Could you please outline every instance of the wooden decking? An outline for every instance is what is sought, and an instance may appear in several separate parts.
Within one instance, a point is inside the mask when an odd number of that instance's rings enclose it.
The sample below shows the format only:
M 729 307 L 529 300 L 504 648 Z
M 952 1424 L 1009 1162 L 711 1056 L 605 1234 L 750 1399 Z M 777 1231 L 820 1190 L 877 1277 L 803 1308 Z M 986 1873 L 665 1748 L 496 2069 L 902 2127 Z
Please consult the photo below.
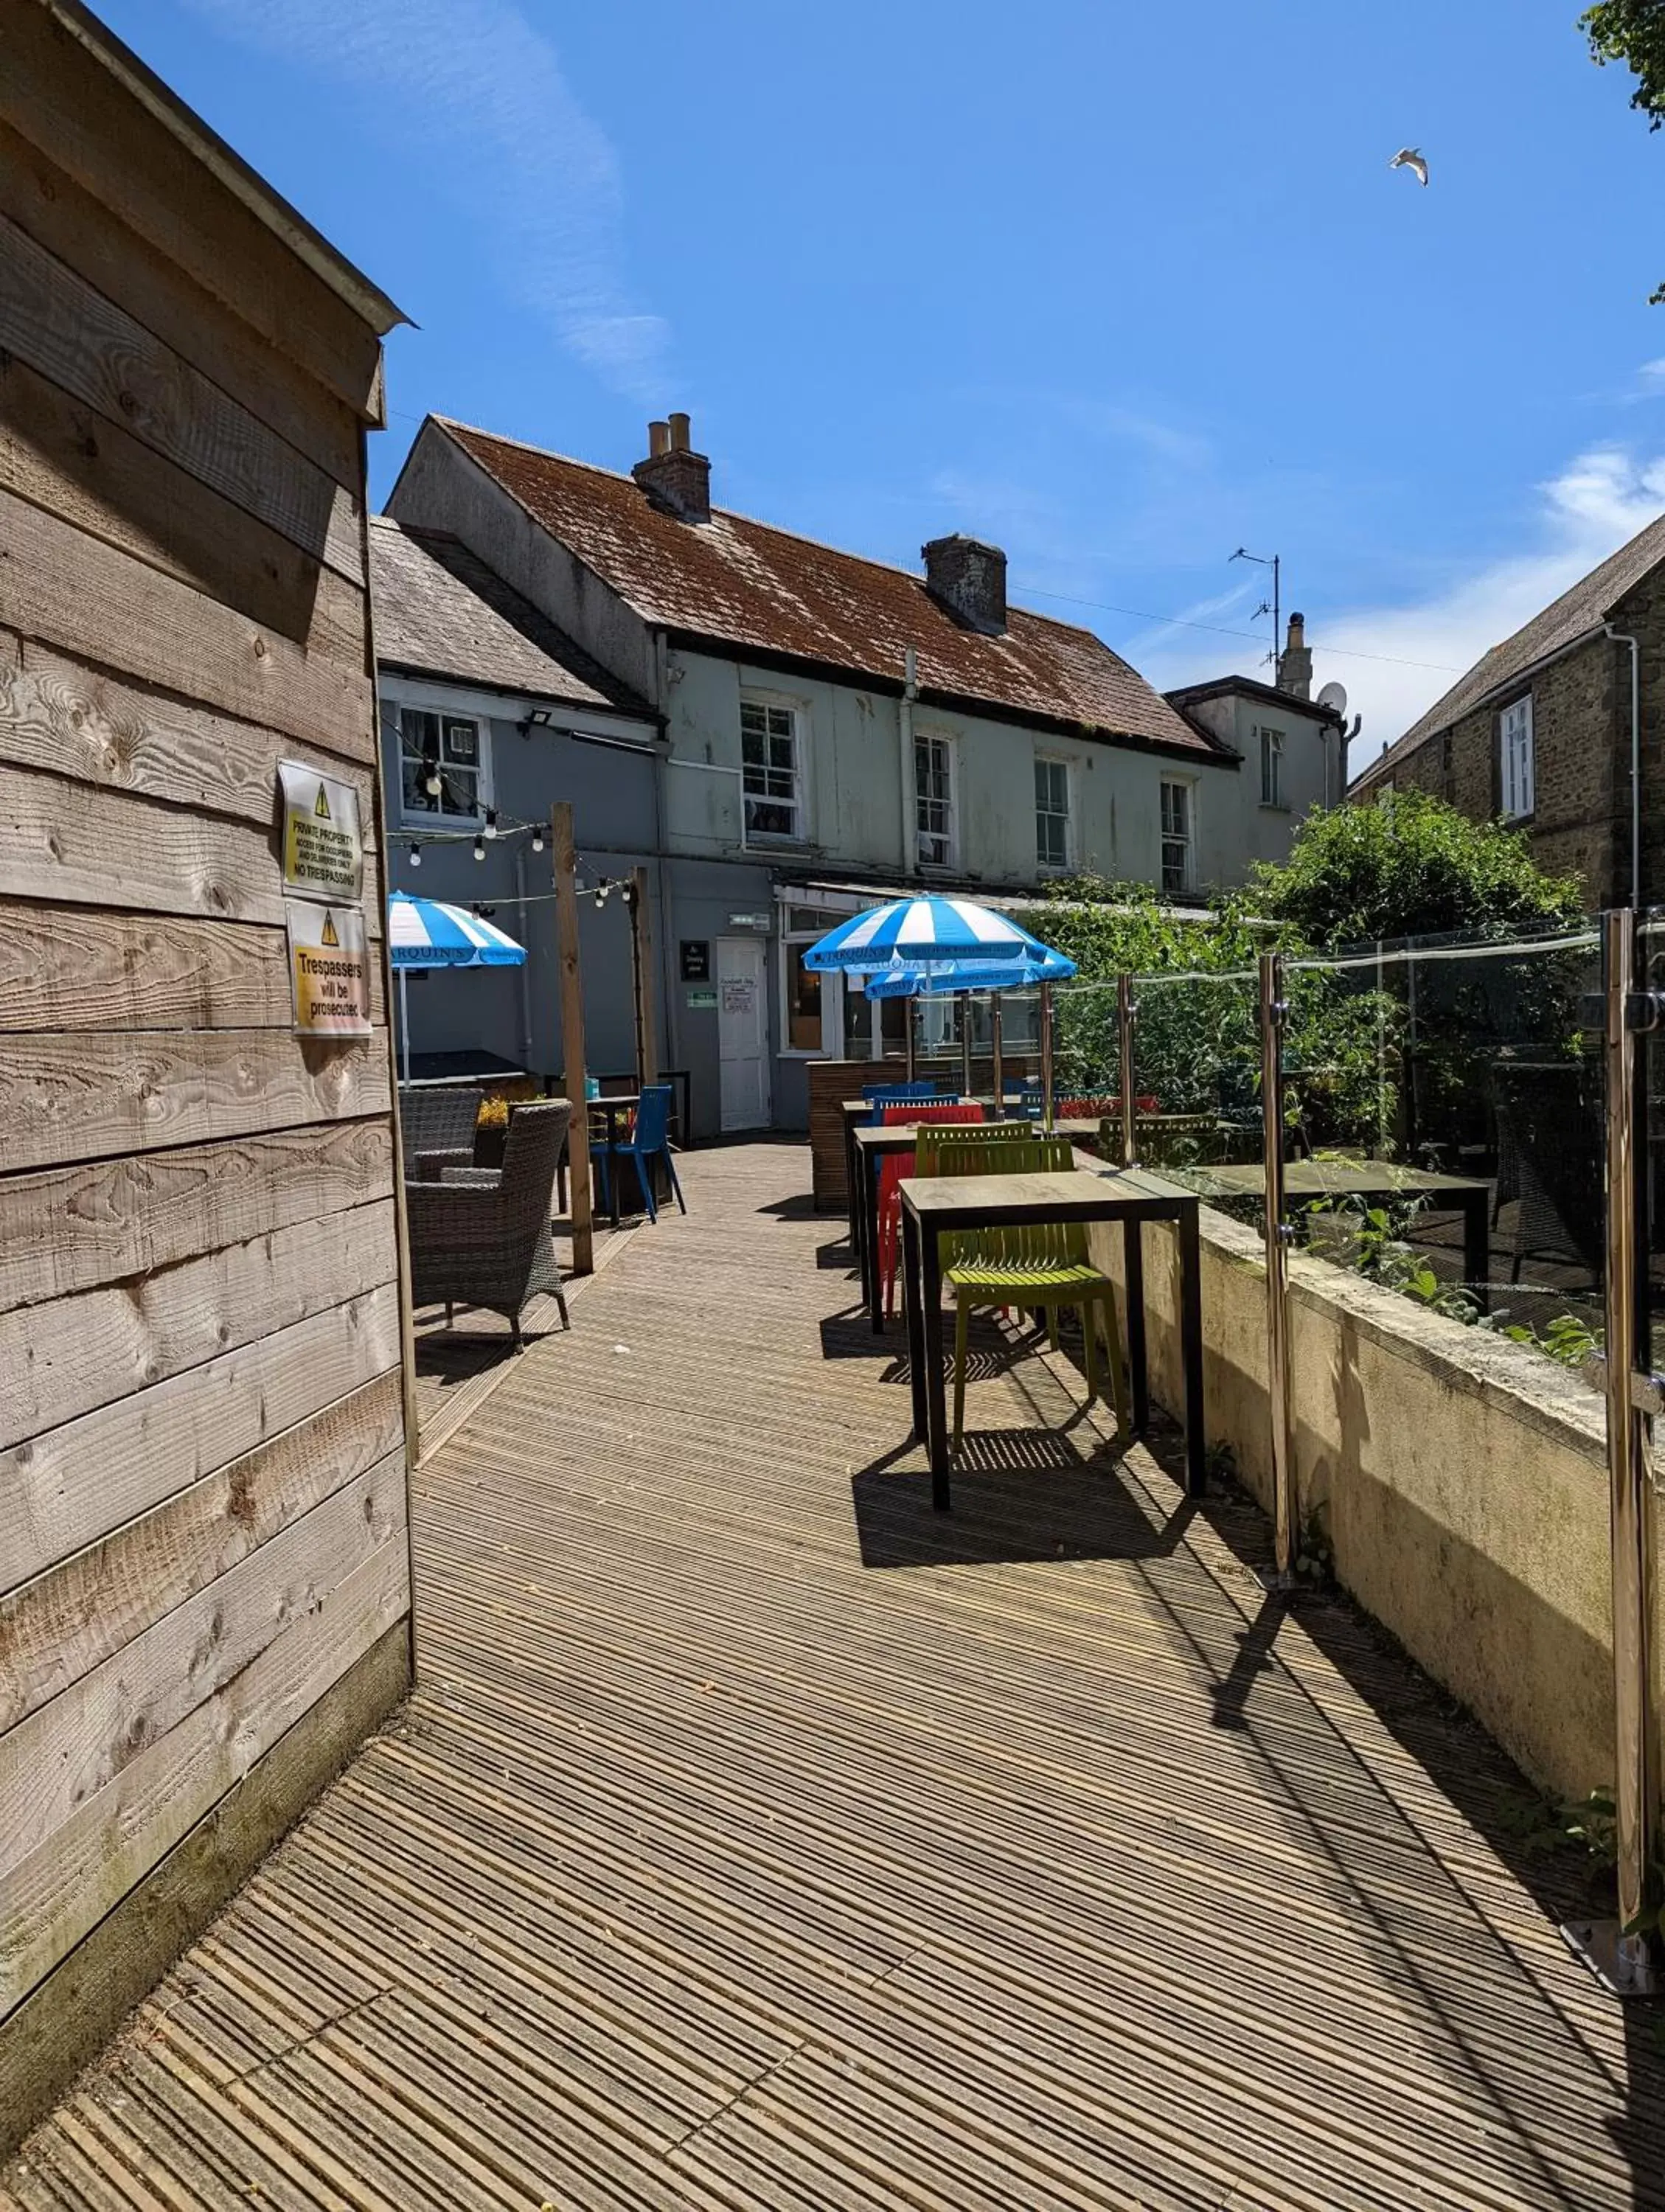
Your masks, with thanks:
M 574 1310 L 574 1332 L 532 1350 L 420 1479 L 416 1517 L 422 1678 L 418 1693 L 236 1901 L 9 2172 L 0 2202 L 29 2207 L 331 2206 L 362 2212 L 593 2207 L 1152 2207 L 1193 2212 L 1665 2206 L 1665 2073 L 1647 2020 L 1601 1999 L 1506 1856 L 1513 1777 L 1340 1606 L 1268 1608 L 1245 1568 L 1261 1529 L 1240 1505 L 1190 1510 L 1148 1454 L 1089 1464 L 1063 1365 L 984 1350 L 952 1521 L 931 1516 L 894 1355 L 853 1322 L 836 1224 L 803 1215 L 807 1153 L 763 1144 L 689 1159 L 690 1217 L 638 1232 Z

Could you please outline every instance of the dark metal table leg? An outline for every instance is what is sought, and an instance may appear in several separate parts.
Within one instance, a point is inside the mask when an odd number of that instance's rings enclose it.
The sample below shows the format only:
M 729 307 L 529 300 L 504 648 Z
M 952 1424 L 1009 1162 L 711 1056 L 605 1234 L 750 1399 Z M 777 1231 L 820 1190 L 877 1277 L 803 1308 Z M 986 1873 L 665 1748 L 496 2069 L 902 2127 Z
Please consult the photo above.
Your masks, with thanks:
M 949 1448 L 944 1368 L 944 1347 L 942 1318 L 942 1277 L 939 1239 L 934 1224 L 921 1231 L 920 1288 L 927 1401 L 928 1438 L 933 1509 L 948 1510 L 951 1504 Z
M 1133 1434 L 1141 1436 L 1149 1426 L 1149 1395 L 1142 1238 L 1142 1224 L 1137 1217 L 1124 1217 L 1123 1225 L 1127 1305 L 1127 1321 Z
M 1198 1207 L 1193 1203 L 1181 1212 L 1178 1225 L 1181 1265 L 1181 1344 L 1184 1384 L 1187 1491 L 1191 1497 L 1202 1497 L 1206 1491 L 1206 1445 L 1205 1416 L 1200 1223 Z
M 874 1334 L 883 1334 L 884 1325 L 878 1203 L 878 1192 L 883 1162 L 877 1156 L 871 1159 L 864 1158 L 861 1163 L 863 1175 L 862 1208 L 866 1261 L 866 1277 L 872 1329 Z
M 927 1441 L 928 1422 L 925 1376 L 925 1354 L 920 1291 L 920 1236 L 915 1218 L 904 1205 L 902 1227 L 904 1316 L 907 1331 L 914 1439 L 920 1443 Z
M 1464 1237 L 1464 1267 L 1467 1284 L 1483 1312 L 1489 1310 L 1490 1245 L 1489 1193 L 1483 1188 L 1466 1198 L 1463 1204 Z
M 860 1224 L 857 1170 L 859 1149 L 855 1142 L 855 1126 L 847 1115 L 844 1118 L 844 1142 L 847 1200 L 848 1237 L 853 1256 L 858 1267 L 861 1264 Z

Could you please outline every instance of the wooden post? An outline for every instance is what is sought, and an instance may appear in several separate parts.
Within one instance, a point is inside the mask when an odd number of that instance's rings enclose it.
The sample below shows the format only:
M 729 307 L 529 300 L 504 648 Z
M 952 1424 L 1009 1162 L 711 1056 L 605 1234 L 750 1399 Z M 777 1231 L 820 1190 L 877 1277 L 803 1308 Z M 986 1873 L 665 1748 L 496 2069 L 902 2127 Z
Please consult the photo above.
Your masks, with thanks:
M 653 939 L 651 913 L 648 904 L 648 870 L 640 866 L 632 870 L 630 912 L 638 1091 L 659 1080 L 653 982 Z
M 568 1145 L 570 1218 L 574 1273 L 585 1276 L 593 1272 L 593 1242 L 582 988 L 575 870 L 576 861 L 572 803 L 557 801 L 552 807 L 551 819 L 562 1045 L 562 1087 L 573 1107 Z

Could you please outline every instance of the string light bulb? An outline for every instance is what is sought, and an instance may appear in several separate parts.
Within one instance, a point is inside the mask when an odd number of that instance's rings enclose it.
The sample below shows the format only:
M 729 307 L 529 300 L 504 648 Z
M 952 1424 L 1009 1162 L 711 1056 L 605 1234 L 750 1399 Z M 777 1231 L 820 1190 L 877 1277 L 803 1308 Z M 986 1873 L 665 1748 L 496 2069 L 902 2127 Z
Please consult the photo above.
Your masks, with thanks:
M 409 857 L 410 864 L 412 868 L 418 868 L 422 864 L 422 856 L 419 844 L 413 840 L 410 848 Z
M 441 794 L 442 782 L 437 757 L 428 756 L 424 784 L 425 792 L 430 796 L 437 798 Z
M 496 810 L 489 807 L 486 811 L 483 835 L 488 839 L 495 839 L 498 834 Z
M 482 836 L 477 835 L 472 849 L 474 860 L 477 862 L 485 860 L 485 846 Z
M 531 848 L 533 853 L 541 853 L 544 848 L 544 836 L 541 826 L 534 825 L 531 838 Z

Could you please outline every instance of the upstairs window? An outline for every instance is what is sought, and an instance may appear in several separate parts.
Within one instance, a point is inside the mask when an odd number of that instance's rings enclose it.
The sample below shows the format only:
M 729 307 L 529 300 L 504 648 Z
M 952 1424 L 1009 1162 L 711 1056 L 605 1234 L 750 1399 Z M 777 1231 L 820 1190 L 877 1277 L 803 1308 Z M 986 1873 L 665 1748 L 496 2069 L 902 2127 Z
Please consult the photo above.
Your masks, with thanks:
M 1040 869 L 1062 871 L 1069 866 L 1069 772 L 1066 763 L 1038 757 L 1035 763 L 1036 859 Z
M 796 713 L 792 708 L 745 700 L 740 708 L 746 835 L 799 842 L 803 837 L 799 746 Z
M 401 751 L 401 805 L 405 821 L 471 824 L 482 821 L 487 803 L 487 734 L 479 721 L 406 706 L 399 709 L 398 722 Z
M 1261 762 L 1261 802 L 1263 806 L 1279 808 L 1285 805 L 1283 774 L 1284 732 L 1273 728 L 1263 727 L 1259 732 Z
M 1529 817 L 1534 811 L 1535 797 L 1532 698 L 1530 693 L 1504 708 L 1500 718 L 1502 810 L 1505 817 L 1513 820 Z
M 1160 787 L 1160 882 L 1162 892 L 1168 896 L 1182 895 L 1192 888 L 1193 828 L 1192 789 L 1188 782 L 1164 781 Z
M 954 861 L 954 838 L 951 741 L 945 736 L 918 732 L 914 743 L 916 811 L 916 850 L 920 866 L 949 867 Z

